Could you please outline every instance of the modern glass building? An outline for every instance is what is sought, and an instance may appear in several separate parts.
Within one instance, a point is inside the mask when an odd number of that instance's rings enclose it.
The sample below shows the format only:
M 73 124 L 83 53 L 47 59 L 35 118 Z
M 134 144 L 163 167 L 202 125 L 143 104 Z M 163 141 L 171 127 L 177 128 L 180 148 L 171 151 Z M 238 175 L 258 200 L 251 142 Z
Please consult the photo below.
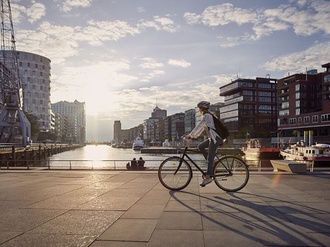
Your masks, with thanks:
M 220 107 L 220 118 L 228 128 L 231 134 L 235 138 L 245 138 L 248 136 L 252 138 L 258 137 L 259 138 L 267 138 L 275 135 L 277 128 L 277 102 L 276 79 L 267 78 L 245 79 L 241 79 L 239 78 L 224 86 L 220 87 L 220 95 L 225 97 L 224 105 Z

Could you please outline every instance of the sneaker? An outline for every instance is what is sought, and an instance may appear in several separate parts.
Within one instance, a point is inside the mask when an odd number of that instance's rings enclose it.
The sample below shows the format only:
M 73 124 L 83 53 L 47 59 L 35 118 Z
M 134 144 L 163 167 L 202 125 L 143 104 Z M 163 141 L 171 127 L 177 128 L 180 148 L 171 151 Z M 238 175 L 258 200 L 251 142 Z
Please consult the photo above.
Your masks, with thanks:
M 212 178 L 210 177 L 208 177 L 204 179 L 200 185 L 201 186 L 203 187 L 212 182 Z

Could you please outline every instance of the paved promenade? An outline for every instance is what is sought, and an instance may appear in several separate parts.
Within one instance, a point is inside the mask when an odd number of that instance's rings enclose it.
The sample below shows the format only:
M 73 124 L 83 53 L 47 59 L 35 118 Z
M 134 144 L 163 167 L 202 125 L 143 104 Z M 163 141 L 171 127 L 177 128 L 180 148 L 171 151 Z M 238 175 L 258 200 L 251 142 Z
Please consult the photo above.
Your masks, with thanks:
M 26 170 L 15 171 L 11 170 L 0 170 L 0 247 L 51 246 L 85 246 L 98 247 L 113 246 L 138 247 L 149 246 L 156 247 L 171 246 L 175 247 L 248 246 L 330 246 L 330 172 L 316 172 L 303 175 L 282 173 L 252 173 L 248 185 L 242 191 L 234 193 L 224 193 L 213 183 L 203 188 L 199 187 L 200 176 L 195 176 L 189 186 L 182 192 L 171 192 L 161 186 L 155 171 L 92 171 Z

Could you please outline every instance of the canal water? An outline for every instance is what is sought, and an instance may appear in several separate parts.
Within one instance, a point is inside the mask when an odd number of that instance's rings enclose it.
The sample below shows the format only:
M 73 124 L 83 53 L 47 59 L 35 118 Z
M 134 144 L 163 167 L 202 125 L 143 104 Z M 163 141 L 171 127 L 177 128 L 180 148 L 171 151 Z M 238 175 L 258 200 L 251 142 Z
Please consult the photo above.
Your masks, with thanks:
M 141 156 L 145 161 L 145 167 L 153 167 L 159 165 L 164 159 L 168 157 L 173 156 L 173 154 L 150 154 L 142 153 L 139 151 L 134 151 L 133 149 L 115 148 L 108 145 L 86 145 L 86 146 L 69 151 L 57 154 L 50 157 L 48 159 L 50 166 L 55 167 L 66 167 L 70 166 L 77 167 L 91 167 L 95 168 L 102 167 L 119 168 L 126 167 L 126 164 L 134 158 L 138 160 Z M 194 158 L 200 159 L 202 158 L 201 154 Z
M 131 149 L 115 148 L 108 145 L 86 145 L 86 146 L 54 155 L 48 158 L 48 165 L 54 168 L 58 167 L 63 168 L 122 168 L 127 166 L 125 165 L 134 158 L 138 159 L 141 157 L 146 161 L 145 166 L 148 167 L 158 167 L 161 162 L 166 158 L 175 155 L 173 154 L 150 154 L 142 153 L 139 151 L 135 151 Z M 200 165 L 205 165 L 206 163 L 202 155 L 198 154 L 189 155 Z M 253 166 L 258 166 L 259 161 L 247 161 Z

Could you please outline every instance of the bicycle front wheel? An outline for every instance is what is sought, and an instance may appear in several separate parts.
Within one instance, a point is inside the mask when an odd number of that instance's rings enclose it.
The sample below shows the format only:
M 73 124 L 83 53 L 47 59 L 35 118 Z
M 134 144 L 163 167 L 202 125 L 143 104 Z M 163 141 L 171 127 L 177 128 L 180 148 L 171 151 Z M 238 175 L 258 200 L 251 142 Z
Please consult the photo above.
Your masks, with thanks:
M 249 178 L 249 172 L 247 164 L 241 159 L 235 156 L 224 156 L 217 161 L 214 167 L 214 180 L 217 186 L 223 190 L 229 192 L 233 192 L 238 191 L 245 187 L 248 182 Z
M 162 185 L 167 189 L 176 191 L 184 189 L 190 182 L 192 178 L 192 170 L 190 166 L 187 162 L 187 161 L 176 156 L 174 156 L 164 160 L 160 165 L 158 171 L 158 177 Z M 180 163 L 181 159 L 182 161 L 180 166 Z

